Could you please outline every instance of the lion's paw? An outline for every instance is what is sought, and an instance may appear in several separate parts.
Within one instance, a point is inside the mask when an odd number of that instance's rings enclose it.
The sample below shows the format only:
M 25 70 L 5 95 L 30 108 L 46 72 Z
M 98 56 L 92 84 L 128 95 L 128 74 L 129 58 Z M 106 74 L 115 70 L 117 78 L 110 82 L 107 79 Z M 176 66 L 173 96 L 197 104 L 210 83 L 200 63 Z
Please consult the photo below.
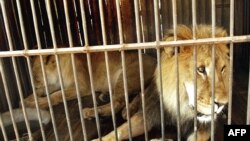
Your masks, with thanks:
M 34 108 L 35 106 L 35 100 L 34 95 L 30 95 L 24 99 L 24 102 L 25 106 Z M 21 103 L 20 104 L 21 106 Z
M 104 141 L 117 141 L 115 137 L 105 136 L 104 138 L 103 136 L 101 140 Z M 90 140 L 93 141 L 100 141 L 100 139 L 98 138 L 96 139 Z
M 32 108 L 36 107 L 36 102 L 34 96 L 35 95 L 30 95 L 24 99 L 24 105 L 27 107 L 32 107 Z M 48 108 L 48 104 L 47 99 L 46 97 L 37 97 L 37 101 L 39 105 L 39 108 L 44 109 Z
M 95 117 L 95 113 L 93 108 L 84 108 L 83 111 L 83 115 L 84 119 L 90 119 L 94 117 Z

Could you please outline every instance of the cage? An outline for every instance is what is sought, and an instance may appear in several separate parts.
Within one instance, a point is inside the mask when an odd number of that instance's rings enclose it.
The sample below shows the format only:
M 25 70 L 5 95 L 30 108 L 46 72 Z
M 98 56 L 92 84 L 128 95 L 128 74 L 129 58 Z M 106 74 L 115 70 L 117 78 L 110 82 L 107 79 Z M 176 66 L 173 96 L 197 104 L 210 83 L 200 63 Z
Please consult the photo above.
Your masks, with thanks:
M 121 113 L 113 113 L 107 117 L 103 117 L 95 113 L 96 118 L 84 119 L 82 109 L 88 107 L 96 107 L 103 104 L 103 101 L 98 100 L 98 96 L 104 94 L 95 89 L 94 83 L 91 77 L 93 64 L 96 60 L 90 57 L 96 53 L 103 53 L 108 73 L 109 57 L 110 52 L 116 51 L 120 53 L 120 63 L 123 67 L 123 80 L 125 92 L 125 109 L 133 97 L 128 97 L 126 90 L 126 84 L 132 83 L 126 80 L 126 69 L 123 64 L 126 57 L 123 53 L 130 52 L 141 54 L 147 54 L 157 59 L 157 66 L 160 67 L 160 50 L 166 46 L 171 47 L 176 46 L 227 43 L 230 48 L 230 82 L 228 107 L 221 118 L 211 122 L 211 140 L 223 140 L 223 124 L 250 124 L 250 119 L 249 60 L 249 50 L 250 32 L 249 25 L 250 13 L 249 8 L 250 4 L 248 0 L 213 0 L 209 1 L 193 0 L 73 0 L 1 0 L 0 23 L 0 59 L 1 63 L 0 96 L 0 123 L 3 140 L 23 140 L 17 128 L 13 110 L 20 107 L 23 113 L 26 136 L 25 140 L 61 141 L 65 140 L 89 140 L 103 136 L 110 132 L 126 121 L 121 117 Z M 46 72 L 43 68 L 45 61 L 41 58 L 47 55 L 51 55 L 55 57 L 58 75 L 60 76 L 58 84 L 62 93 L 62 100 L 60 104 L 53 106 L 49 95 L 49 90 L 47 86 L 44 98 L 47 100 L 51 119 L 50 129 L 42 124 L 42 116 L 39 110 L 39 105 L 35 99 L 36 114 L 39 120 L 39 131 L 41 135 L 40 139 L 35 138 L 27 114 L 27 107 L 24 102 L 25 98 L 32 96 L 39 99 L 34 81 L 36 77 L 32 71 L 33 57 L 40 57 L 43 75 L 46 76 Z M 170 42 L 162 41 L 165 35 L 170 28 L 176 29 L 177 23 L 195 27 L 200 24 L 209 24 L 214 30 L 216 25 L 224 27 L 228 33 L 228 37 L 220 38 L 211 37 L 203 40 L 191 39 L 186 41 L 180 40 Z M 90 79 L 91 95 L 80 97 L 76 71 L 74 68 L 78 67 L 73 56 L 80 53 L 86 55 Z M 129 140 L 149 140 L 153 138 L 161 138 L 173 140 L 183 140 L 178 120 L 176 125 L 166 126 L 162 123 L 157 129 L 153 129 L 138 137 L 130 137 Z M 73 69 L 71 76 L 74 80 L 76 92 L 74 99 L 66 100 L 62 72 L 65 68 L 60 65 L 60 54 L 67 54 Z M 3 125 L 4 121 L 3 112 L 10 112 L 14 138 L 10 139 Z M 143 94 L 146 87 L 142 84 L 140 90 Z M 144 78 L 140 75 L 139 82 L 143 83 Z M 43 78 L 43 83 L 47 85 L 47 78 Z M 112 101 L 112 95 L 109 95 L 110 101 Z M 142 96 L 142 103 L 144 103 L 144 96 Z M 111 84 L 110 80 L 104 83 Z M 142 61 L 138 56 L 137 61 Z M 108 77 L 115 74 L 107 74 Z M 109 89 L 108 94 L 113 93 Z M 195 128 L 198 123 L 194 122 Z

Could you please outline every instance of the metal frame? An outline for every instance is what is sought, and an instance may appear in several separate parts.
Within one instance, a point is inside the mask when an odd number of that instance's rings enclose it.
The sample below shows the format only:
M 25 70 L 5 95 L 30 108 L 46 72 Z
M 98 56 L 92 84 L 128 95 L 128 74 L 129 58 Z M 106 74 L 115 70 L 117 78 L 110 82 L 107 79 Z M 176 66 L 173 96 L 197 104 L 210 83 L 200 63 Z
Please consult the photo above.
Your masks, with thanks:
M 64 106 L 70 138 L 71 141 L 73 141 L 73 135 L 64 90 L 60 64 L 58 55 L 67 53 L 71 54 L 71 60 L 77 95 L 81 120 L 81 124 L 85 141 L 87 140 L 87 134 L 82 112 L 82 106 L 79 89 L 75 64 L 74 53 L 82 52 L 87 54 L 87 59 L 91 85 L 91 89 L 95 111 L 97 129 L 99 138 L 101 138 L 101 133 L 99 119 L 96 107 L 97 107 L 90 56 L 92 52 L 104 52 L 105 56 L 106 68 L 109 87 L 109 91 L 111 100 L 112 116 L 114 130 L 116 134 L 116 139 L 118 139 L 115 114 L 113 106 L 112 91 L 110 76 L 108 51 L 120 50 L 122 62 L 124 87 L 125 93 L 126 107 L 128 110 L 128 98 L 125 59 L 124 50 L 138 50 L 139 65 L 140 74 L 141 90 L 145 135 L 145 140 L 147 141 L 148 137 L 146 123 L 144 91 L 142 57 L 142 49 L 147 49 L 152 48 L 156 49 L 157 55 L 158 67 L 161 68 L 160 55 L 160 48 L 165 47 L 175 47 L 176 63 L 176 70 L 177 86 L 179 86 L 178 75 L 178 67 L 177 46 L 184 45 L 194 45 L 194 76 L 195 102 L 197 97 L 196 71 L 197 59 L 197 55 L 196 46 L 202 44 L 212 44 L 213 68 L 215 67 L 215 43 L 230 43 L 230 55 L 233 54 L 233 44 L 240 42 L 250 42 L 250 35 L 238 36 L 234 36 L 233 30 L 234 11 L 234 0 L 230 0 L 230 36 L 228 37 L 215 38 L 215 0 L 211 0 L 212 16 L 212 37 L 207 39 L 196 39 L 195 28 L 197 26 L 196 15 L 196 0 L 192 0 L 192 15 L 193 39 L 187 40 L 177 41 L 176 33 L 177 19 L 176 0 L 172 0 L 173 16 L 174 41 L 167 42 L 163 41 L 160 41 L 160 29 L 159 8 L 159 4 L 158 0 L 154 0 L 154 8 L 155 24 L 156 38 L 155 42 L 142 42 L 139 11 L 139 0 L 134 0 L 135 9 L 136 33 L 137 43 L 133 43 L 125 44 L 123 41 L 123 35 L 120 10 L 120 1 L 116 0 L 116 5 L 118 21 L 119 35 L 119 44 L 113 45 L 108 45 L 107 43 L 104 19 L 103 6 L 103 1 L 99 0 L 99 5 L 101 20 L 101 24 L 103 45 L 99 46 L 89 46 L 85 13 L 84 4 L 83 0 L 80 0 L 81 7 L 81 16 L 83 20 L 82 24 L 84 35 L 85 46 L 74 47 L 72 39 L 68 9 L 67 1 L 63 0 L 67 31 L 69 43 L 69 48 L 57 48 L 51 10 L 50 0 L 46 0 L 46 6 L 53 45 L 54 49 L 41 49 L 41 44 L 36 14 L 35 10 L 34 1 L 30 0 L 35 31 L 38 45 L 38 49 L 34 50 L 28 50 L 27 40 L 22 17 L 20 1 L 16 0 L 17 4 L 19 20 L 21 27 L 21 31 L 25 50 L 13 50 L 13 45 L 10 33 L 8 20 L 4 0 L 0 0 L 2 12 L 10 50 L 0 52 L 0 62 L 2 63 L 2 57 L 11 57 L 13 63 L 15 75 L 17 79 L 17 84 L 22 107 L 28 132 L 29 139 L 32 140 L 32 135 L 25 108 L 23 101 L 23 94 L 21 88 L 20 80 L 17 68 L 15 57 L 22 56 L 26 57 L 32 88 L 35 98 L 36 104 L 43 141 L 47 140 L 46 139 L 41 120 L 41 116 L 39 110 L 39 106 L 37 102 L 37 97 L 31 67 L 30 56 L 39 55 L 43 74 L 52 122 L 56 140 L 58 141 L 59 139 L 55 122 L 53 110 L 48 92 L 47 81 L 42 55 L 46 55 L 50 54 L 55 55 L 57 67 L 57 71 L 59 75 L 60 82 Z M 12 113 L 13 108 L 12 108 L 7 86 L 4 70 L 1 67 L 1 74 L 3 81 L 8 105 L 17 140 L 19 140 L 19 136 L 16 128 L 15 118 Z M 233 56 L 231 55 L 230 60 L 229 93 L 229 101 L 228 124 L 231 124 L 232 108 L 232 104 L 233 60 Z M 163 101 L 162 88 L 160 88 L 161 123 L 162 134 L 162 138 L 164 138 L 164 126 Z M 177 108 L 177 121 L 178 141 L 181 141 L 180 120 L 180 110 Z M 215 72 L 212 70 L 212 98 L 215 99 Z M 248 111 L 246 124 L 250 124 L 250 89 L 248 95 Z M 213 119 L 211 123 L 211 140 L 214 141 L 214 128 L 215 124 Z M 127 110 L 128 121 L 129 125 L 129 139 L 132 140 L 131 124 L 129 118 L 129 111 Z M 194 131 L 197 139 L 197 119 L 194 119 Z M 177 87 L 177 106 L 180 107 L 179 96 L 179 87 Z M 8 140 L 4 128 L 1 127 L 5 140 Z M 0 116 L 0 125 L 3 126 L 1 115 Z M 197 101 L 193 107 L 197 110 Z M 213 107 L 211 110 L 212 115 L 215 113 Z M 161 77 L 161 69 L 157 72 Z M 214 107 L 214 100 L 211 105 Z M 197 116 L 197 111 L 195 113 Z

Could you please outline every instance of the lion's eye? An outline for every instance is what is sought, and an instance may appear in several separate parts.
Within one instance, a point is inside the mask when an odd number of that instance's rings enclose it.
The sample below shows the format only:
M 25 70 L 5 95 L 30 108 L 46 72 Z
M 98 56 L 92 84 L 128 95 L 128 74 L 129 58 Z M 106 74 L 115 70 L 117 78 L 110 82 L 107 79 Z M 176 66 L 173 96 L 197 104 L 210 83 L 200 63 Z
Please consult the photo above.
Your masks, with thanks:
M 205 66 L 201 66 L 197 68 L 197 72 L 201 74 L 206 74 Z
M 226 67 L 227 66 L 223 66 L 221 70 L 222 75 L 225 71 Z

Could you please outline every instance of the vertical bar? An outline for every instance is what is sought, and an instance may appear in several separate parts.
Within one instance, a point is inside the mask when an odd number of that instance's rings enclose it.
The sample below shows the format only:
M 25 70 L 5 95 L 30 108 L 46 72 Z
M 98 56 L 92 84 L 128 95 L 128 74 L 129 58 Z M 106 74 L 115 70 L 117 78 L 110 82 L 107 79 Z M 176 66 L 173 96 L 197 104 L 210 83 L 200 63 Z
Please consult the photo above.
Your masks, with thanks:
M 95 115 L 97 128 L 98 136 L 100 140 L 101 141 L 101 133 L 99 120 L 99 116 L 97 110 L 97 106 L 96 97 L 94 85 L 93 78 L 92 70 L 91 59 L 90 53 L 87 53 L 87 62 L 89 74 L 90 76 L 90 80 L 91 90 L 93 102 Z
M 21 101 L 22 109 L 22 110 L 24 114 L 25 125 L 26 125 L 30 141 L 31 140 L 33 140 L 31 135 L 31 131 L 29 122 L 27 118 L 27 115 L 25 107 L 24 108 L 23 95 L 22 90 L 20 82 L 19 74 L 17 70 L 17 67 L 15 57 L 10 57 L 12 58 L 12 62 L 16 79 L 18 90 L 19 96 Z M 4 0 L 1 0 L 1 5 L 4 21 L 4 23 L 6 31 L 8 41 L 9 45 L 10 51 L 13 51 L 13 42 L 12 44 L 10 29 L 7 16 L 5 4 Z M 17 128 L 16 125 L 17 124 L 13 124 L 14 127 L 15 133 L 17 140 L 19 140 L 19 136 L 17 132 Z M 12 117 L 13 119 L 13 123 L 14 123 L 14 117 Z M 13 116 L 13 113 L 11 113 L 11 116 Z M 11 107 L 10 107 L 11 109 L 13 108 Z M 3 76 L 5 77 L 4 74 Z M 11 105 L 10 102 L 9 104 Z M 7 95 L 9 95 L 8 93 Z
M 76 93 L 78 102 L 79 111 L 80 115 L 81 125 L 82 127 L 84 140 L 87 141 L 87 136 L 86 131 L 85 124 L 83 116 L 82 107 L 81 95 L 79 89 L 79 83 L 77 77 L 77 73 L 75 63 L 75 59 L 74 54 L 71 53 L 70 56 L 71 54 L 71 62 L 73 71 L 73 75 L 76 89 Z M 71 32 L 70 23 L 68 8 L 68 5 L 66 0 L 63 1 L 64 7 L 64 9 L 66 21 L 67 32 L 69 43 L 70 48 L 74 47 L 73 46 L 73 41 Z M 77 66 L 80 67 L 82 66 Z
M 111 106 L 112 119 L 114 131 L 115 133 L 115 137 L 117 141 L 118 139 L 116 124 L 116 118 L 114 109 L 113 98 L 113 93 L 111 83 L 110 73 L 109 64 L 109 59 L 108 52 L 106 51 L 104 52 L 105 56 L 105 60 L 107 76 L 109 90 L 109 94 Z M 103 45 L 106 46 L 107 44 L 106 32 L 105 27 L 105 23 L 103 9 L 103 5 L 102 0 L 99 1 L 99 6 L 101 18 L 101 25 L 103 41 Z M 118 7 L 116 4 L 116 8 L 120 10 L 119 4 L 118 2 Z
M 125 55 L 124 50 L 121 50 L 121 54 L 122 66 L 123 77 L 124 87 L 125 100 L 127 112 L 127 117 L 128 125 L 129 129 L 128 127 L 129 139 L 130 141 L 132 140 L 132 136 L 131 123 L 130 119 L 129 104 L 128 94 L 127 85 L 126 67 L 125 64 Z M 123 36 L 122 25 L 121 21 L 120 8 L 119 8 L 117 12 L 118 20 L 118 24 L 119 36 L 120 44 L 123 44 Z M 116 3 L 116 7 L 118 7 L 120 2 L 121 1 L 117 0 Z
M 142 107 L 143 117 L 144 131 L 145 141 L 148 141 L 148 135 L 146 119 L 145 104 L 145 98 L 144 83 L 144 79 L 143 66 L 142 53 L 142 49 L 138 49 L 139 64 L 140 80 L 141 91 Z M 139 15 L 139 11 L 138 6 L 139 8 L 138 1 L 140 0 L 135 0 L 134 3 L 135 7 L 136 29 L 137 39 L 137 43 L 141 43 L 141 39 L 140 24 Z
M 3 138 L 4 136 L 4 141 L 8 141 L 8 139 L 5 128 L 2 117 L 2 114 L 0 114 L 0 127 L 2 128 L 0 128 L 2 132 Z M 3 66 L 2 63 L 2 58 L 0 58 L 0 73 L 1 77 L 0 80 L 2 78 L 2 74 L 4 74 L 2 66 Z
M 14 131 L 16 138 L 17 141 L 20 141 L 19 137 L 19 133 L 18 132 L 17 127 L 13 114 L 13 108 L 11 104 L 11 100 L 10 97 L 7 83 L 6 78 L 5 72 L 2 67 L 0 67 L 1 70 L 0 70 L 2 78 L 4 88 L 5 92 L 5 94 L 7 101 L 8 106 L 11 118 L 12 123 L 14 130 Z M 3 61 L 1 57 L 0 59 L 0 66 L 2 66 L 3 66 L 2 60 Z M 3 128 L 5 127 L 3 126 L 2 126 Z M 2 2 L 1 4 L 3 4 Z M 3 11 L 3 8 L 2 9 Z
M 159 26 L 160 28 L 159 19 L 159 13 L 158 0 L 154 0 L 154 9 L 155 23 L 155 28 L 156 32 L 155 30 L 156 38 L 156 42 L 159 42 L 160 40 L 160 30 Z
M 42 73 L 44 80 L 45 89 L 48 102 L 49 108 L 50 113 L 51 117 L 52 124 L 55 135 L 56 141 L 58 141 L 58 135 L 55 121 L 54 116 L 54 112 L 52 108 L 51 100 L 50 99 L 48 87 L 46 75 L 44 65 L 43 59 L 41 55 L 39 55 L 40 59 Z M 39 49 L 43 48 L 41 46 L 41 42 L 39 32 L 37 20 L 35 7 L 34 2 L 33 0 L 30 0 L 32 13 L 33 21 L 35 29 L 35 32 L 38 48 Z M 41 135 L 43 136 L 43 140 L 46 140 L 45 135 Z M 36 100 L 37 102 L 37 98 L 35 93 L 34 97 L 35 95 L 35 102 Z M 36 102 L 36 107 L 40 106 Z M 39 115 L 40 113 L 40 109 L 38 113 Z M 43 133 L 44 131 L 42 130 L 42 134 L 45 134 Z M 35 92 L 34 89 L 33 92 Z M 30 72 L 32 72 L 31 70 Z
M 80 39 L 80 44 L 83 45 L 82 35 L 81 34 L 80 29 L 80 25 L 79 20 L 75 21 L 77 22 L 77 26 L 78 32 L 77 30 L 78 34 L 78 35 Z M 76 1 L 73 1 L 74 9 L 75 15 L 76 13 L 76 18 L 79 19 L 79 16 L 77 12 Z
M 31 67 L 30 57 L 28 55 L 26 58 L 28 66 L 29 74 L 31 81 L 32 90 L 34 95 L 35 101 L 35 103 L 37 111 L 38 116 L 39 124 L 41 131 L 42 137 L 44 141 L 46 140 L 44 131 L 41 118 L 41 112 L 40 112 L 38 103 L 37 99 L 37 95 L 34 83 L 33 75 Z M 20 0 L 16 1 L 17 3 L 18 12 L 20 25 L 21 27 L 21 31 L 23 39 L 24 47 L 25 50 L 28 50 L 27 37 L 26 38 L 25 28 L 24 26 L 22 12 L 21 7 Z M 31 137 L 31 134 L 30 135 Z
M 82 24 L 84 35 L 85 46 L 88 46 L 89 45 L 88 41 L 87 26 L 85 13 L 84 4 L 83 0 L 80 0 L 80 4 L 81 14 L 82 20 Z
M 193 68 L 194 82 L 194 133 L 195 141 L 197 141 L 197 46 L 194 46 L 193 50 L 194 54 L 193 56 L 194 58 L 193 57 L 194 64 Z M 196 40 L 196 32 L 197 22 L 196 15 L 197 17 L 196 12 L 196 0 L 192 0 L 192 25 L 193 39 Z
M 180 102 L 179 98 L 180 100 L 179 91 L 179 70 L 178 53 L 178 47 L 175 47 L 175 55 L 176 59 L 175 57 L 176 65 L 176 90 L 177 106 L 177 135 L 178 141 L 182 140 L 181 139 L 180 122 Z M 174 41 L 178 40 L 177 39 L 177 33 L 176 29 L 177 25 L 177 11 L 176 0 L 172 0 L 173 14 L 173 21 L 174 37 Z
M 160 80 L 160 105 L 161 121 L 161 135 L 163 140 L 165 137 L 165 127 L 164 112 L 163 97 L 162 80 L 161 59 L 160 59 L 161 57 L 159 45 L 160 40 L 160 36 L 159 31 L 160 33 L 159 25 L 160 27 L 159 22 L 159 13 L 158 4 L 158 0 L 155 0 L 154 3 L 154 9 L 155 23 L 155 27 L 156 41 L 157 57 L 157 61 L 158 73 Z
M 249 76 L 248 89 L 248 94 L 247 107 L 247 119 L 246 124 L 249 125 L 250 125 L 250 57 L 249 59 Z
M 228 112 L 228 122 L 229 126 L 231 124 L 232 116 L 232 93 L 233 89 L 232 91 L 233 83 L 233 58 L 234 46 L 232 42 L 230 42 L 230 62 L 229 79 L 229 95 Z M 233 37 L 234 31 L 234 0 L 230 0 L 230 37 Z
M 211 95 L 212 100 L 211 115 L 211 141 L 214 141 L 214 130 L 215 126 L 214 115 L 214 108 L 215 92 L 215 50 L 216 52 L 215 48 L 215 44 L 213 44 L 212 47 L 212 97 Z M 215 0 L 211 0 L 212 16 L 212 38 L 215 38 L 215 26 L 216 18 L 215 20 L 216 16 L 215 5 Z
M 26 127 L 27 129 L 28 135 L 30 140 L 34 140 L 33 139 L 31 131 L 30 126 L 28 119 L 26 110 L 23 99 L 23 94 L 21 85 L 20 80 L 19 74 L 17 69 L 18 69 L 17 67 L 16 60 L 13 56 L 12 59 L 12 61 L 15 75 L 18 89 L 18 91 L 21 103 L 23 113 Z M 5 32 L 10 35 L 6 35 L 8 36 L 8 40 L 10 49 L 10 51 L 13 51 L 13 43 L 10 42 L 12 42 L 10 33 L 8 32 L 9 33 Z M 6 29 L 9 31 L 9 25 L 8 28 L 5 24 Z M 7 17 L 3 17 L 5 18 L 3 19 L 7 21 Z M 5 22 L 8 24 L 10 23 Z M 5 7 L 5 5 L 2 6 Z M 23 34 L 23 31 L 22 32 Z
M 59 80 L 61 88 L 61 90 L 63 101 L 64 107 L 66 118 L 68 128 L 69 132 L 70 140 L 73 141 L 72 128 L 71 130 L 70 118 L 69 116 L 67 104 L 65 94 L 63 82 L 62 78 L 60 62 L 59 61 L 59 57 L 56 53 L 55 55 L 57 70 L 59 76 Z M 46 0 L 46 6 L 49 22 L 50 29 L 53 43 L 54 50 L 55 49 L 57 48 L 56 38 L 55 37 L 55 33 L 53 25 L 53 21 L 51 9 L 50 4 L 50 0 Z
M 96 123 L 97 127 L 98 136 L 100 139 L 101 141 L 101 134 L 99 120 L 99 116 L 97 112 L 97 105 L 95 92 L 94 88 L 93 79 L 91 63 L 91 60 L 90 53 L 87 52 L 87 61 L 88 69 L 90 77 L 90 81 L 92 97 L 93 101 L 94 109 L 96 119 Z M 86 20 L 84 5 L 84 4 L 83 0 L 80 1 L 81 6 L 81 10 L 82 24 L 84 33 L 85 47 L 89 47 L 88 36 Z M 85 133 L 86 135 L 86 131 L 84 131 Z M 86 136 L 85 139 L 87 140 Z

